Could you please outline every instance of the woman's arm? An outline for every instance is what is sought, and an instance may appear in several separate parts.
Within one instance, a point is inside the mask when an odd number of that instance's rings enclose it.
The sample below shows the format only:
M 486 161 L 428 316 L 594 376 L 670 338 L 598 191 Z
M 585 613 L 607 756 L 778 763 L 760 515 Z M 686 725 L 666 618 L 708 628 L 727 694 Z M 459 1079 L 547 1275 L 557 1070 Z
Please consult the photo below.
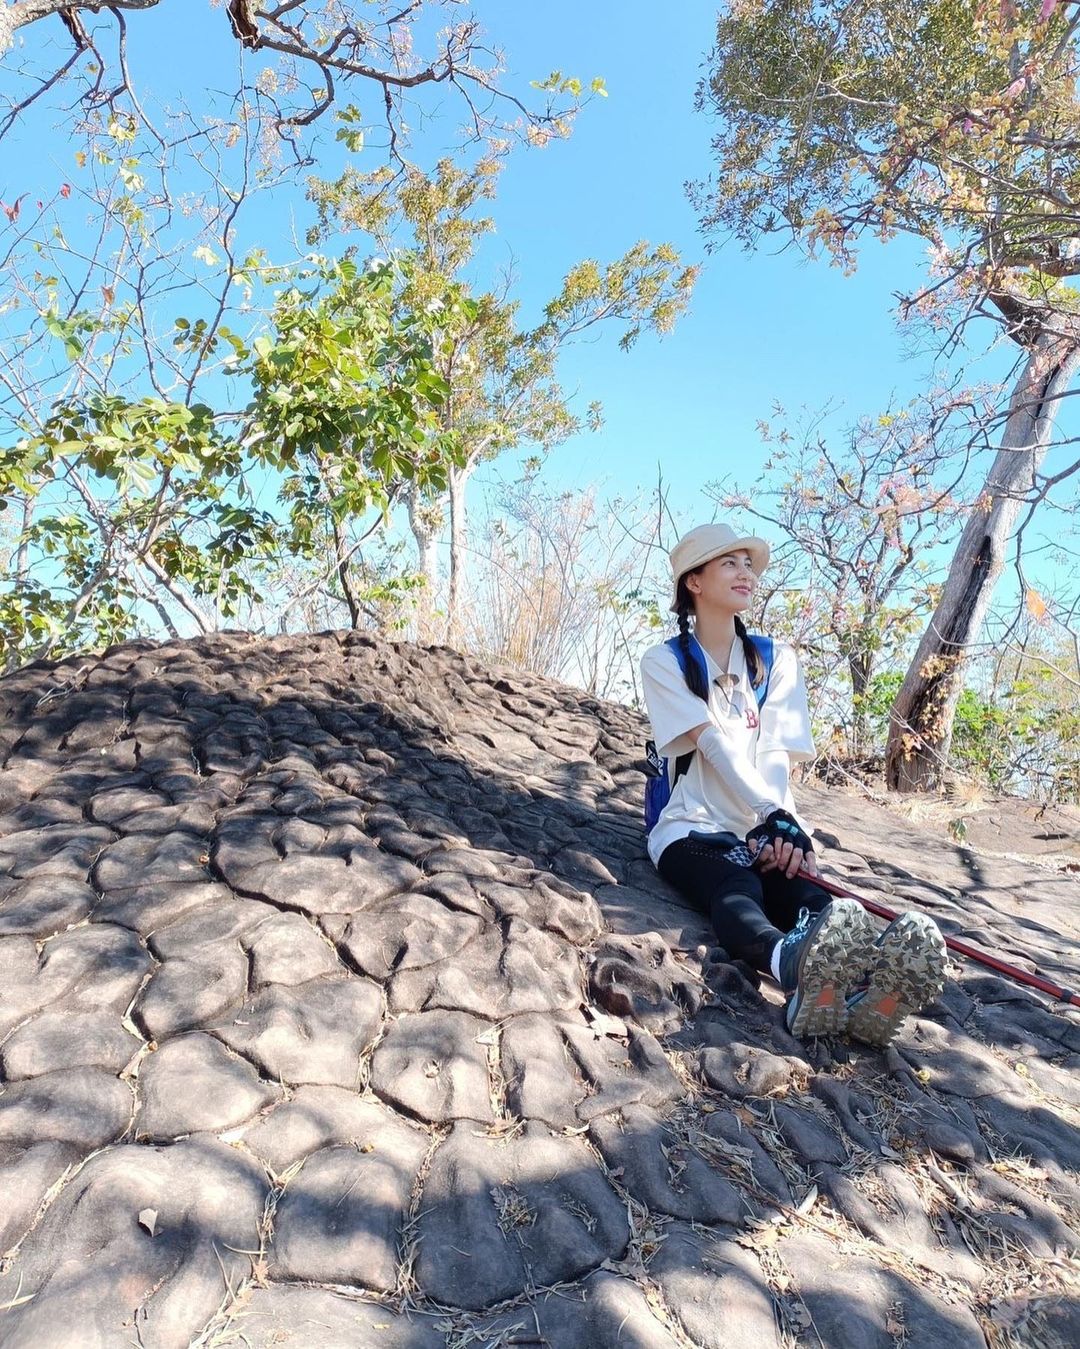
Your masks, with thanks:
M 710 723 L 702 723 L 686 733 L 710 764 L 723 778 L 726 784 L 735 790 L 754 815 L 755 823 L 759 823 L 775 810 L 782 808 L 784 792 L 777 793 L 759 770 L 743 755 L 734 753 L 717 728 Z
M 697 748 L 724 779 L 727 785 L 735 787 L 748 807 L 754 812 L 756 824 L 765 823 L 776 811 L 783 811 L 786 818 L 791 819 L 783 804 L 786 796 L 788 772 L 788 757 L 785 751 L 774 751 L 766 756 L 766 773 L 762 771 L 743 756 L 733 753 L 717 729 L 710 724 L 702 724 L 687 732 Z M 779 868 L 790 879 L 803 867 L 816 875 L 816 866 L 812 850 L 794 846 L 791 841 L 777 837 L 772 842 L 764 841 L 754 854 L 757 864 L 763 872 Z M 783 764 L 771 756 L 782 753 Z M 752 846 L 756 846 L 756 840 L 749 840 Z
M 782 802 L 787 799 L 790 777 L 790 758 L 786 750 L 774 749 L 757 753 L 757 768 L 762 778 L 768 785 L 774 797 Z

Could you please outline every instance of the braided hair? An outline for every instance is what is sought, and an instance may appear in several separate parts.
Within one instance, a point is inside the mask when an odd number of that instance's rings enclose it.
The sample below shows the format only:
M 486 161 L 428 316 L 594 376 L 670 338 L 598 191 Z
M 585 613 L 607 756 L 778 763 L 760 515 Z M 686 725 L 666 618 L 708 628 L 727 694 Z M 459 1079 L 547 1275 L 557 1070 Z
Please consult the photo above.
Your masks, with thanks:
M 735 631 L 742 644 L 746 663 L 752 686 L 756 688 L 760 686 L 765 677 L 764 663 L 757 647 L 750 639 L 747 628 L 740 617 L 734 616 Z
M 690 638 L 691 634 L 690 617 L 694 610 L 693 598 L 686 584 L 686 576 L 697 574 L 703 567 L 699 567 L 688 572 L 678 579 L 676 598 L 679 643 L 683 654 L 683 665 L 687 687 L 696 696 L 707 702 L 708 690 L 698 662 L 691 659 Z M 735 631 L 742 644 L 748 672 L 754 687 L 759 687 L 765 676 L 764 664 L 757 648 L 751 640 L 745 625 L 740 617 L 734 616 Z

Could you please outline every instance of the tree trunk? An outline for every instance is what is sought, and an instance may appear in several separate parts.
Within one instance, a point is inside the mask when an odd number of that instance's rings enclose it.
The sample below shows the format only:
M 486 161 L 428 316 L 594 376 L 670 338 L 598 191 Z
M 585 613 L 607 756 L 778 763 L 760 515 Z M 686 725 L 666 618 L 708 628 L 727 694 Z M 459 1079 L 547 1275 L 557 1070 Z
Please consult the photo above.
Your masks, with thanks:
M 349 613 L 351 629 L 355 631 L 360 628 L 361 609 L 352 587 L 349 560 L 341 525 L 337 520 L 331 520 L 337 565 L 338 578 Z
M 870 681 L 872 668 L 872 656 L 864 651 L 849 652 L 848 659 L 848 667 L 852 690 L 852 752 L 855 757 L 861 756 L 869 738 L 865 702 L 865 698 Z
M 970 647 L 978 638 L 1019 512 L 1032 490 L 1036 474 L 1045 457 L 1060 404 L 1080 364 L 1080 345 L 1076 332 L 1046 331 L 1031 345 L 1029 357 L 1013 391 L 1000 448 L 958 544 L 939 604 L 922 638 L 891 711 L 885 770 L 888 788 L 901 791 L 933 791 L 940 786 L 950 750 L 956 705 L 963 687 L 963 674 Z
M 466 565 L 467 534 L 466 485 L 476 464 L 474 460 L 461 468 L 451 467 L 449 474 L 450 544 L 447 633 L 447 640 L 452 646 L 460 642 Z
M 406 496 L 409 522 L 417 548 L 419 569 L 425 583 L 418 601 L 416 638 L 420 642 L 434 642 L 440 637 L 436 629 L 435 609 L 439 583 L 438 566 L 438 544 L 443 521 L 443 512 L 440 504 L 423 500 L 413 486 Z
M 33 495 L 27 494 L 23 501 L 22 519 L 19 540 L 14 559 L 14 568 L 17 588 L 26 585 L 29 579 L 30 556 L 29 549 L 29 536 L 33 521 L 35 499 Z

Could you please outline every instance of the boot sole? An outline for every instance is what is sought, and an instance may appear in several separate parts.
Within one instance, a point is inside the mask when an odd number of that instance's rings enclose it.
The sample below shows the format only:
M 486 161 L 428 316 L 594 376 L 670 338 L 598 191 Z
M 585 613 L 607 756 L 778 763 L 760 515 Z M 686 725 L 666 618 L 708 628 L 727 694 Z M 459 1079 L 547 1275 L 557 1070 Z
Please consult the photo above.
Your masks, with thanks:
M 935 923 L 925 915 L 909 912 L 894 921 L 879 939 L 872 959 L 869 986 L 850 1000 L 848 1007 L 848 1033 L 854 1039 L 882 1048 L 891 1044 L 904 1019 L 920 1011 L 940 993 L 944 985 L 947 951 L 943 937 Z
M 867 914 L 856 901 L 839 899 L 833 901 L 829 917 L 815 934 L 811 947 L 804 955 L 798 979 L 798 987 L 787 1007 L 786 1020 L 790 1033 L 799 1038 L 830 1036 L 844 1033 L 849 1017 L 847 1002 L 852 986 L 862 978 L 874 955 L 875 928 Z

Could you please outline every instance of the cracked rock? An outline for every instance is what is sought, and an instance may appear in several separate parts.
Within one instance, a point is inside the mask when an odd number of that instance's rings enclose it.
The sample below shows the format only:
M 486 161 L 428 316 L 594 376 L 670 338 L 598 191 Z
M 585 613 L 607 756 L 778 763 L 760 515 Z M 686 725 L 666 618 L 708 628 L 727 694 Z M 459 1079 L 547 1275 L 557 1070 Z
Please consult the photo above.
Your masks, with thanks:
M 140 1106 L 136 1121 L 136 1135 L 161 1142 L 196 1132 L 219 1132 L 242 1124 L 279 1097 L 280 1089 L 260 1080 L 252 1066 L 234 1055 L 210 1035 L 196 1033 L 174 1037 L 141 1062 L 139 1076 Z
M 16 1265 L 0 1275 L 0 1302 L 25 1300 L 4 1314 L 4 1349 L 71 1349 L 73 1327 L 77 1327 L 79 1349 L 107 1349 L 128 1342 L 135 1317 L 144 1343 L 159 1349 L 184 1349 L 216 1312 L 230 1285 L 234 1287 L 251 1272 L 248 1251 L 256 1250 L 266 1190 L 265 1182 L 255 1164 L 216 1140 L 199 1139 L 159 1148 L 128 1144 L 96 1155 L 63 1189 L 23 1247 Z
M 518 1295 L 528 1288 L 572 1280 L 621 1255 L 629 1238 L 625 1209 L 587 1149 L 577 1140 L 552 1137 L 542 1126 L 528 1125 L 520 1138 L 488 1139 L 476 1135 L 475 1126 L 459 1123 L 436 1152 L 425 1187 L 418 1232 L 420 1241 L 416 1272 L 421 1287 L 436 1300 L 476 1310 Z
M 215 1033 L 232 1048 L 253 1062 L 271 1079 L 292 1084 L 327 1084 L 354 1087 L 359 1077 L 361 1052 L 374 1040 L 382 1018 L 382 990 L 367 981 L 346 976 L 313 981 L 293 987 L 271 984 L 246 1001 L 233 1019 L 215 1026 Z
M 601 1118 L 592 1124 L 590 1132 L 611 1171 L 620 1171 L 625 1186 L 652 1211 L 703 1224 L 738 1224 L 747 1214 L 748 1205 L 737 1187 L 718 1173 L 687 1137 L 676 1134 L 657 1112 L 643 1105 L 626 1106 L 619 1116 Z
M 401 1121 L 382 1104 L 361 1097 L 354 1091 L 332 1086 L 304 1086 L 295 1090 L 289 1099 L 276 1106 L 243 1133 L 244 1144 L 278 1174 L 296 1162 L 332 1144 L 360 1145 L 371 1141 L 390 1124 Z
M 392 1292 L 397 1283 L 398 1249 L 416 1175 L 428 1146 L 427 1138 L 400 1123 L 385 1121 L 380 1128 L 370 1130 L 359 1144 L 332 1146 L 310 1154 L 297 1174 L 291 1177 L 276 1210 L 271 1276 L 283 1280 L 357 1285 L 382 1292 Z
M 371 1086 L 383 1099 L 414 1116 L 439 1124 L 468 1118 L 486 1123 L 493 1118 L 487 1047 L 494 1028 L 488 1023 L 462 1012 L 435 1011 L 401 1016 L 390 1025 L 372 1058 Z
M 48 1141 L 72 1144 L 86 1153 L 118 1137 L 125 1131 L 131 1119 L 133 1100 L 130 1088 L 103 1069 L 77 1067 L 7 1084 L 0 1096 L 0 1144 L 7 1142 L 25 1147 L 37 1142 Z
M 425 1315 L 397 1313 L 380 1304 L 321 1289 L 284 1284 L 256 1288 L 241 1309 L 229 1318 L 229 1328 L 215 1341 L 219 1349 L 308 1349 L 317 1344 L 319 1349 L 446 1349 L 447 1337 Z
M 577 1006 L 581 999 L 581 971 L 577 950 L 552 934 L 537 930 L 516 917 L 499 926 L 488 925 L 453 957 L 422 968 L 401 970 L 394 975 L 390 990 L 391 1006 L 398 1011 L 441 1009 L 470 1012 L 492 1020 L 527 1012 L 564 1010 Z
M 128 1033 L 115 1013 L 59 1010 L 40 1014 L 14 1031 L 0 1047 L 0 1070 L 8 1081 L 33 1077 L 65 1068 L 100 1067 L 119 1074 L 139 1048 L 141 1042 Z
M 634 936 L 609 936 L 599 945 L 590 975 L 590 987 L 595 1003 L 613 1015 L 633 1020 L 657 1033 L 675 1029 L 700 1006 L 703 998 L 703 986 L 675 961 L 667 944 L 654 932 Z
M 776 1332 L 773 1298 L 753 1253 L 733 1240 L 676 1222 L 665 1228 L 665 1239 L 650 1266 L 650 1274 L 659 1284 L 666 1302 L 694 1342 L 704 1349 L 778 1349 L 781 1343 Z

